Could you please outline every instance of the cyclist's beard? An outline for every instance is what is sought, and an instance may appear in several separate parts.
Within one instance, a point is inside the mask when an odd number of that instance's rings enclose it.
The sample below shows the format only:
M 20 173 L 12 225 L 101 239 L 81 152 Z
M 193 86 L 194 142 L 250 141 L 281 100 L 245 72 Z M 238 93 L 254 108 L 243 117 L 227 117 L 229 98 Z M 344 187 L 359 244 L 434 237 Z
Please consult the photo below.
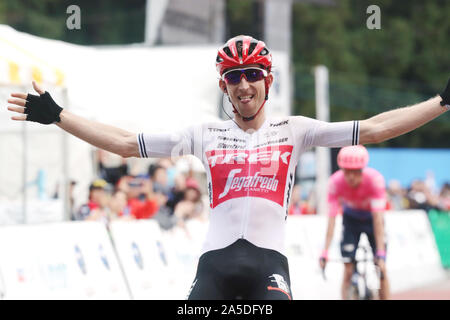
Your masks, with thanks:
M 246 117 L 242 115 L 242 114 L 238 112 L 237 108 L 233 105 L 233 112 L 237 113 L 241 118 L 242 116 L 243 121 L 250 121 L 254 119 L 260 112 L 264 106 L 264 105 L 267 100 L 264 100 L 260 107 L 258 109 L 253 115 L 249 116 Z
M 247 115 L 243 115 L 241 111 L 233 102 L 231 98 L 228 96 L 229 103 L 233 106 L 232 107 L 233 113 L 237 114 L 239 116 L 244 120 L 242 121 L 250 121 L 254 119 L 260 112 L 263 108 L 268 98 L 267 94 L 264 99 L 260 105 L 259 102 L 256 102 L 257 107 L 258 106 L 256 110 L 252 110 L 253 112 Z

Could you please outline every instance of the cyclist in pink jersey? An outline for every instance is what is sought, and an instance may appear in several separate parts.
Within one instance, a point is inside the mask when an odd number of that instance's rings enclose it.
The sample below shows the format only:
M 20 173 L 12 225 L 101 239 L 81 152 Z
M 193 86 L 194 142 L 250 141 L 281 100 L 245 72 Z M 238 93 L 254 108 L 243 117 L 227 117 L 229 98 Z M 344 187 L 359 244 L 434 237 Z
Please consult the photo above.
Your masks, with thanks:
M 273 81 L 271 53 L 263 41 L 242 35 L 230 39 L 218 49 L 215 64 L 220 77 L 217 84 L 233 105 L 234 117 L 227 121 L 218 121 L 189 127 L 177 132 L 152 134 L 132 132 L 81 117 L 59 106 L 49 94 L 33 83 L 34 88 L 39 95 L 20 93 L 13 93 L 8 109 L 16 113 L 11 119 L 18 121 L 32 121 L 47 125 L 54 124 L 69 133 L 97 147 L 125 157 L 166 157 L 192 154 L 200 158 L 205 165 L 211 210 L 209 228 L 198 264 L 196 275 L 188 299 L 292 299 L 287 260 L 284 254 L 284 238 L 288 205 L 294 181 L 296 164 L 304 151 L 315 146 L 334 147 L 380 142 L 396 137 L 419 127 L 447 111 L 450 104 L 450 82 L 441 94 L 414 105 L 385 112 L 365 120 L 328 123 L 301 116 L 289 116 L 278 119 L 266 118 L 265 107 Z M 177 77 L 184 78 L 187 86 L 194 86 L 191 75 L 183 69 L 176 70 L 168 62 L 166 67 Z M 142 98 L 143 108 L 147 107 L 147 92 L 132 92 Z M 192 63 L 183 51 L 179 49 L 179 60 L 187 64 Z M 172 89 L 174 94 L 178 94 L 178 89 L 168 82 L 161 84 Z M 170 96 L 167 105 L 156 106 L 161 109 L 170 107 Z M 114 94 L 114 92 L 99 92 L 98 94 Z
M 343 230 L 341 242 L 341 254 L 344 259 L 344 275 L 341 289 L 342 299 L 348 299 L 347 295 L 354 269 L 355 256 L 361 234 L 366 234 L 373 252 L 375 262 L 380 269 L 380 299 L 389 299 L 389 282 L 387 276 L 385 263 L 386 255 L 386 244 L 384 234 L 383 214 L 386 207 L 386 199 L 385 182 L 383 176 L 375 169 L 366 167 L 369 160 L 369 155 L 365 147 L 359 145 L 345 147 L 340 150 L 337 161 L 341 170 L 336 171 L 329 179 L 328 201 L 329 207 L 329 216 L 325 244 L 320 260 L 321 267 L 325 268 L 328 257 L 328 251 L 333 237 L 336 215 L 343 213 Z

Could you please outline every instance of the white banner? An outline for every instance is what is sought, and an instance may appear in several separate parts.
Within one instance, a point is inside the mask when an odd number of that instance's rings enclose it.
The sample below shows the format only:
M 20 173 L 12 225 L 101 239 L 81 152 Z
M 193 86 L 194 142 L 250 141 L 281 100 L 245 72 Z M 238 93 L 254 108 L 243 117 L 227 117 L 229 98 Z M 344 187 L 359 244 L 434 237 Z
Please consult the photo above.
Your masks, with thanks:
M 288 217 L 286 243 L 291 279 L 291 285 L 294 299 L 341 299 L 340 291 L 343 274 L 343 262 L 341 262 L 340 243 L 342 236 L 342 216 L 337 216 L 333 240 L 329 252 L 329 261 L 326 271 L 326 281 L 323 277 L 319 264 L 319 258 L 324 245 L 328 218 L 323 216 Z M 386 266 L 392 294 L 393 293 L 419 287 L 445 278 L 445 273 L 442 267 L 432 231 L 426 213 L 421 210 L 409 211 L 385 212 L 386 235 L 388 244 Z M 368 285 L 372 287 L 378 287 L 374 266 L 369 265 L 367 272 L 368 276 Z M 360 246 L 369 247 L 367 237 L 363 234 L 360 241 Z M 357 259 L 361 257 L 363 251 L 359 250 L 357 254 Z M 369 249 L 367 257 L 372 259 L 372 254 Z
M 319 264 L 319 257 L 322 250 L 326 232 L 327 224 L 327 217 L 321 216 L 289 216 L 287 221 L 286 240 L 286 255 L 288 259 L 291 281 L 291 288 L 294 300 L 309 299 L 340 299 L 340 295 L 339 291 L 335 289 L 340 287 L 343 271 L 343 263 L 331 263 L 327 266 L 326 275 L 327 281 L 324 280 Z M 336 222 L 335 235 L 329 251 L 329 256 L 330 260 L 336 260 L 341 258 L 340 253 L 339 242 L 341 226 L 340 217 L 338 217 Z
M 185 226 L 162 232 L 154 219 L 133 221 L 113 221 L 110 226 L 112 240 L 123 270 L 123 274 L 104 225 L 94 222 L 73 222 L 38 225 L 0 227 L 0 299 L 185 299 L 195 275 L 199 256 L 209 223 L 195 220 L 189 221 Z M 294 299 L 339 299 L 343 270 L 339 244 L 342 236 L 342 218 L 337 217 L 333 241 L 329 253 L 329 262 L 324 280 L 318 261 L 325 239 L 327 216 L 289 216 L 287 222 L 286 247 L 291 279 L 291 287 Z M 386 262 L 392 293 L 422 286 L 445 278 L 431 228 L 425 212 L 417 210 L 406 212 L 386 212 L 385 217 L 388 245 Z M 374 269 L 369 272 L 369 285 L 375 286 Z M 367 245 L 367 238 L 363 236 L 360 245 Z
M 386 263 L 390 277 L 392 292 L 398 292 L 418 287 L 444 279 L 445 279 L 445 272 L 441 263 L 439 254 L 429 220 L 425 211 L 419 210 L 404 212 L 394 212 L 386 214 L 386 229 L 388 245 L 387 248 L 387 261 Z
M 156 221 L 150 220 L 141 220 L 139 221 L 114 221 L 111 225 L 111 231 L 113 239 L 134 299 L 185 299 L 195 275 L 199 255 L 208 224 L 195 221 L 188 222 L 185 228 L 176 227 L 169 231 L 161 231 Z
M 5 299 L 129 299 L 129 295 L 112 245 L 104 225 L 96 222 L 70 222 L 53 224 L 0 227 L 0 272 L 4 284 L 3 293 Z
M 115 221 L 111 223 L 110 230 L 129 285 L 133 299 L 170 299 L 175 293 L 173 288 L 176 284 L 174 280 L 176 276 L 170 267 L 168 254 L 162 239 L 162 234 L 156 221 L 152 220 L 141 220 L 137 221 Z

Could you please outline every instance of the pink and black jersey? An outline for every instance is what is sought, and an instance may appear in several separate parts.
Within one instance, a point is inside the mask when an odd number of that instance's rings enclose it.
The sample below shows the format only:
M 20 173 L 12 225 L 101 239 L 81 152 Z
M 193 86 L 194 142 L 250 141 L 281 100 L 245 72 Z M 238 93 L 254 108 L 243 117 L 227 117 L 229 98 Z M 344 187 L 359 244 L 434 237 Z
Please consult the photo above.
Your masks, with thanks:
M 338 170 L 330 177 L 329 182 L 328 200 L 329 208 L 329 216 L 335 216 L 341 212 L 348 214 L 356 218 L 365 219 L 371 217 L 371 212 L 380 212 L 385 210 L 386 206 L 386 199 L 385 182 L 384 178 L 379 172 L 372 168 L 364 168 L 362 172 L 362 180 L 359 186 L 355 188 L 349 186 L 345 179 L 343 170 Z
M 241 238 L 246 239 L 255 245 L 264 248 L 276 250 L 282 254 L 284 247 L 285 223 L 290 195 L 294 183 L 295 169 L 301 154 L 306 150 L 314 146 L 339 147 L 359 144 L 359 121 L 353 121 L 330 123 L 300 116 L 292 116 L 277 120 L 266 120 L 259 130 L 252 132 L 244 132 L 232 120 L 214 123 L 207 123 L 191 127 L 174 134 L 138 134 L 137 139 L 141 157 L 167 157 L 191 154 L 199 158 L 206 169 L 210 207 L 210 223 L 208 233 L 203 248 L 203 252 L 223 248 Z

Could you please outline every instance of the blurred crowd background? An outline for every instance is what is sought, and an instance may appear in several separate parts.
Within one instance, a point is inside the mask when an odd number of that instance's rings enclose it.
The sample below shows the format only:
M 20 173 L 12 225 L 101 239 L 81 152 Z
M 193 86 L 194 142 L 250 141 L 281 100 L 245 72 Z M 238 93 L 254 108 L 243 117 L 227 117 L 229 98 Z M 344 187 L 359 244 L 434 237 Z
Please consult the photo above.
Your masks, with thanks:
M 447 81 L 450 68 L 449 42 L 450 26 L 450 0 L 423 1 L 419 0 L 404 1 L 381 0 L 376 2 L 381 14 L 381 30 L 368 29 L 366 22 L 369 16 L 367 9 L 374 2 L 367 0 L 171 0 L 158 2 L 166 4 L 153 34 L 147 27 L 158 18 L 148 11 L 150 0 L 135 0 L 121 1 L 101 0 L 93 2 L 88 0 L 35 0 L 29 1 L 1 0 L 0 5 L 0 23 L 33 35 L 85 46 L 99 47 L 135 45 L 154 47 L 217 44 L 239 34 L 247 34 L 265 41 L 270 48 L 288 54 L 290 79 L 292 83 L 291 114 L 316 118 L 315 80 L 312 70 L 313 66 L 324 65 L 329 69 L 329 85 L 330 121 L 345 121 L 351 119 L 365 119 L 383 111 L 425 100 L 439 93 Z M 70 210 L 72 219 L 77 220 L 91 219 L 109 221 L 113 219 L 157 219 L 163 227 L 170 228 L 188 219 L 204 219 L 208 208 L 207 194 L 202 179 L 193 170 L 180 172 L 173 161 L 166 159 L 155 160 L 146 170 L 136 173 L 124 159 L 119 167 L 107 165 L 100 155 L 97 159 L 97 178 L 89 187 L 89 199 L 83 204 L 73 200 Z M 389 200 L 387 209 L 399 210 L 415 208 L 449 210 L 449 183 L 435 185 L 424 177 L 405 186 L 394 180 L 386 181 Z M 448 150 L 450 146 L 450 112 L 412 132 L 369 148 L 412 148 Z M 297 184 L 292 193 L 288 214 L 317 214 L 317 202 L 312 188 L 306 188 Z M 76 5 L 80 7 L 82 27 L 78 30 L 68 29 L 66 25 L 69 5 Z M 71 189 L 86 188 L 73 180 Z M 407 160 L 413 167 L 420 161 L 415 157 Z M 411 177 L 424 174 L 411 171 Z M 438 178 L 450 181 L 450 175 Z
M 119 157 L 103 150 L 97 150 L 97 168 L 98 176 L 89 186 L 88 197 L 85 202 L 80 204 L 76 203 L 73 191 L 77 184 L 76 180 L 71 182 L 70 195 L 70 211 L 72 220 L 89 220 L 100 221 L 108 225 L 110 221 L 117 219 L 129 220 L 144 219 L 156 219 L 162 229 L 168 230 L 176 226 L 183 228 L 186 221 L 192 219 L 196 219 L 204 221 L 207 219 L 208 206 L 206 194 L 202 190 L 200 183 L 203 177 L 192 169 L 181 170 L 176 165 L 175 160 L 168 158 L 161 158 L 149 164 L 144 171 L 137 173 L 124 158 L 120 158 L 120 164 L 115 166 L 108 164 L 110 157 Z M 57 192 L 54 197 L 58 197 Z
M 191 170 L 179 170 L 174 160 L 167 158 L 162 158 L 149 165 L 146 171 L 138 174 L 131 174 L 130 165 L 122 157 L 119 166 L 106 166 L 108 151 L 98 150 L 97 164 L 98 176 L 89 186 L 88 198 L 84 203 L 76 205 L 72 196 L 71 207 L 71 220 L 91 220 L 100 221 L 106 224 L 115 219 L 133 220 L 138 219 L 155 219 L 163 229 L 167 230 L 177 226 L 183 228 L 187 220 L 195 219 L 205 222 L 208 218 L 208 196 L 205 189 L 201 187 L 202 175 Z M 450 182 L 446 183 L 439 189 L 432 180 L 414 180 L 409 187 L 405 188 L 396 180 L 391 180 L 386 183 L 387 206 L 386 210 L 395 210 L 422 209 L 428 212 L 433 209 L 444 211 L 450 211 Z M 309 192 L 305 192 L 300 184 L 296 184 L 293 189 L 288 210 L 288 215 L 317 215 L 317 209 L 314 188 Z M 72 181 L 71 186 L 72 191 L 76 185 L 76 181 Z

